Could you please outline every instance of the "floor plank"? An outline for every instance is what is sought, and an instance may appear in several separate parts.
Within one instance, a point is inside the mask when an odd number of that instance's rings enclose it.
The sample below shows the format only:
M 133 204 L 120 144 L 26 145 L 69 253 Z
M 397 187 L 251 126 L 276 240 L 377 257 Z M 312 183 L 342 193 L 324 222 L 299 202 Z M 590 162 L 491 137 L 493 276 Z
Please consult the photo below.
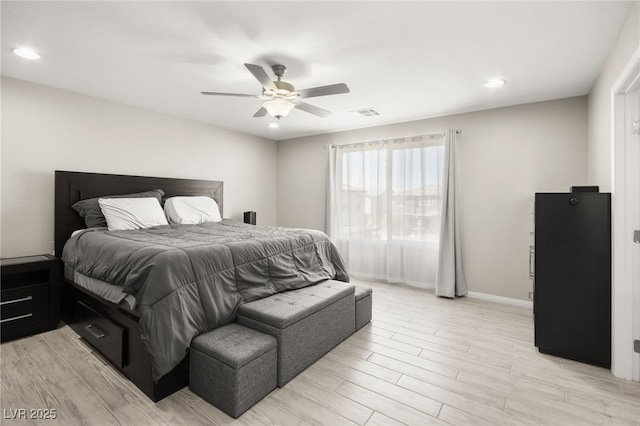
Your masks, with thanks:
M 373 410 L 368 408 L 349 399 L 342 397 L 336 393 L 327 391 L 304 379 L 302 378 L 289 382 L 285 387 L 306 397 L 340 415 L 360 425 L 365 424 L 373 414 Z
M 345 381 L 336 391 L 341 395 L 353 400 L 399 422 L 409 425 L 443 424 L 442 421 L 421 411 L 401 403 L 392 398 L 380 394 L 363 387 Z

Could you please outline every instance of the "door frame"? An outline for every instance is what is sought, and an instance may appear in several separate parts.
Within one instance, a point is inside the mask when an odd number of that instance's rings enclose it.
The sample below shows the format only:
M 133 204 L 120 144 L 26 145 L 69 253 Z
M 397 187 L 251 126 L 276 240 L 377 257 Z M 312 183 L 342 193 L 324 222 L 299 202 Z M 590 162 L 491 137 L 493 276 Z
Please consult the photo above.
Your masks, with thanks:
M 637 183 L 627 181 L 628 172 L 626 165 L 626 146 L 628 130 L 625 121 L 626 112 L 625 95 L 638 85 L 640 78 L 640 48 L 638 48 L 631 57 L 611 89 L 612 121 L 612 197 L 613 205 L 612 254 L 612 363 L 611 370 L 614 375 L 629 380 L 638 380 L 638 360 L 634 361 L 640 355 L 633 352 L 633 339 L 639 325 L 633 325 L 640 317 L 640 307 L 634 305 L 639 290 L 635 289 L 630 275 L 634 267 L 640 267 L 640 260 L 633 256 L 628 242 L 632 237 L 631 224 L 627 222 L 627 210 L 631 204 L 628 195 L 632 190 L 638 191 Z

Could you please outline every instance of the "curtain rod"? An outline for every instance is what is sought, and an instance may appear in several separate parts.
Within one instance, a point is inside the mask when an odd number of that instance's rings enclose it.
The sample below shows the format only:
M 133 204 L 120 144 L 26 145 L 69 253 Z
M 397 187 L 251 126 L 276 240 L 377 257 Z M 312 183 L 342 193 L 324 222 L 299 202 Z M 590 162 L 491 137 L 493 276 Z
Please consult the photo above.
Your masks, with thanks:
M 439 132 L 423 134 L 407 136 L 398 137 L 384 138 L 363 142 L 359 142 L 338 144 L 329 144 L 334 147 L 347 146 L 355 146 L 375 143 L 387 141 L 392 141 L 400 139 L 414 138 L 419 137 L 427 137 L 444 136 L 445 131 L 441 131 L 443 132 Z M 456 134 L 461 134 L 462 130 L 456 128 Z M 326 146 L 322 148 L 326 150 Z

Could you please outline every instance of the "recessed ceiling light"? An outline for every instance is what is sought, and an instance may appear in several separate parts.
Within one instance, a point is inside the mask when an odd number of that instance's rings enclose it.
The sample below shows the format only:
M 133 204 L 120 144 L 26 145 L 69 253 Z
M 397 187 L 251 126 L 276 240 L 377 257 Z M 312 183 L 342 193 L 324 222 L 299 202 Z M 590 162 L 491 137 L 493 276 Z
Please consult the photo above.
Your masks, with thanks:
M 279 128 L 279 125 L 276 123 L 270 123 L 268 126 L 268 127 L 273 129 L 278 128 Z
M 485 85 L 486 87 L 493 88 L 499 87 L 505 84 L 505 80 L 501 79 L 495 79 L 488 81 Z
M 40 58 L 40 56 L 34 49 L 27 47 L 21 47 L 19 48 L 14 48 L 12 51 L 17 55 L 23 58 L 28 59 L 35 60 Z

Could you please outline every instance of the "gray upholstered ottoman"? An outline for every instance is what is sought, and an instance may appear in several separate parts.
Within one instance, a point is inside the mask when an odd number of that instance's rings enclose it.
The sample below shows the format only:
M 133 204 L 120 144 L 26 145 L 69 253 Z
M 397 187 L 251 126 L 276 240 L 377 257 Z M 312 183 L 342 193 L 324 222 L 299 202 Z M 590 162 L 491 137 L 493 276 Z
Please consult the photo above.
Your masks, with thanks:
M 355 331 L 355 311 L 354 286 L 346 283 L 330 280 L 305 288 L 279 293 L 269 297 L 244 304 L 240 307 L 237 322 L 278 338 L 278 386 L 282 386 L 350 335 Z
M 371 288 L 363 286 L 356 286 L 355 291 L 355 329 L 358 330 L 371 321 L 372 315 L 372 292 Z
M 191 343 L 189 388 L 202 398 L 231 416 L 236 418 L 264 397 L 276 387 L 277 373 L 277 340 L 273 337 L 237 324 L 230 324 L 196 337 Z

